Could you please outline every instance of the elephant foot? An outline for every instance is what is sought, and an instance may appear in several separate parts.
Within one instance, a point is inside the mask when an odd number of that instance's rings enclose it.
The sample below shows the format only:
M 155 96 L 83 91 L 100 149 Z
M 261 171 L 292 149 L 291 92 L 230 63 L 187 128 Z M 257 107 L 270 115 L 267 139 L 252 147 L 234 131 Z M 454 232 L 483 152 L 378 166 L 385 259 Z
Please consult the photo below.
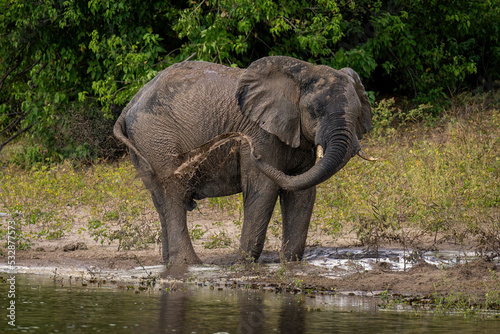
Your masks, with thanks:
M 180 254 L 176 256 L 170 256 L 168 263 L 168 265 L 193 265 L 202 264 L 202 262 L 196 254 L 192 253 L 193 254 Z
M 292 247 L 283 246 L 282 251 L 281 249 L 280 257 L 282 262 L 291 261 L 301 261 L 303 257 L 304 251 L 304 246 Z
M 240 249 L 239 253 L 240 255 L 240 261 L 243 262 L 257 262 L 260 257 L 261 253 L 260 252 L 252 251 L 247 251 L 243 249 Z
M 301 261 L 303 256 L 303 252 L 302 254 L 294 253 L 285 253 L 284 256 L 284 261 Z

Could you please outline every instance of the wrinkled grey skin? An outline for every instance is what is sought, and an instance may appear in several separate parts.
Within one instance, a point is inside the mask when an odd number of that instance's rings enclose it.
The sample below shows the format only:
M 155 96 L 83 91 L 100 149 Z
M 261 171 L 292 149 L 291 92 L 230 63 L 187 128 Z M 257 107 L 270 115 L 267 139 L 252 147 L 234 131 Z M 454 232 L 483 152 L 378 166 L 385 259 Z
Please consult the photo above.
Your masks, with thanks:
M 357 74 L 351 69 L 336 70 L 326 66 L 318 66 L 288 57 L 266 57 L 252 63 L 248 69 L 230 68 L 211 63 L 189 61 L 176 64 L 161 72 L 140 90 L 123 111 L 114 128 L 114 133 L 129 149 L 132 160 L 151 194 L 161 222 L 163 242 L 163 262 L 177 264 L 200 262 L 192 247 L 186 223 L 186 211 L 194 209 L 196 199 L 223 196 L 243 192 L 244 218 L 240 245 L 241 255 L 259 259 L 264 243 L 266 231 L 278 196 L 281 204 L 283 227 L 283 250 L 287 259 L 298 260 L 302 258 L 315 198 L 315 186 L 329 178 L 344 166 L 360 149 L 359 138 L 371 128 L 371 109 L 363 86 Z M 316 145 L 322 145 L 325 156 L 316 163 Z

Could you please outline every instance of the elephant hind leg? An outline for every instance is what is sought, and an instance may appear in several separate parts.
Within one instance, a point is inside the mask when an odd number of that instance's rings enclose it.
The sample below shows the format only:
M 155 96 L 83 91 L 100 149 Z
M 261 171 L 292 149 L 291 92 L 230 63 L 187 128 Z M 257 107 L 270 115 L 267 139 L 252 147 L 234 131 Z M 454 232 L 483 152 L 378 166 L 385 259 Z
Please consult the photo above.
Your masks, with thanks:
M 193 201 L 186 203 L 185 197 L 186 193 L 185 187 L 178 183 L 173 182 L 163 185 L 151 171 L 144 171 L 143 167 L 140 160 L 134 152 L 130 152 L 131 159 L 146 187 L 150 190 L 155 207 L 159 215 L 161 225 L 162 237 L 162 262 L 165 264 L 196 264 L 201 262 L 195 253 L 190 240 L 187 226 L 186 211 L 188 207 L 194 208 L 197 204 Z
M 180 185 L 174 183 L 169 184 L 164 187 L 158 186 L 151 191 L 154 204 L 160 217 L 162 236 L 162 262 L 165 264 L 198 264 L 202 262 L 195 253 L 190 239 L 187 224 L 187 212 L 185 202 L 183 199 L 184 191 Z
M 153 202 L 158 213 L 160 219 L 162 238 L 162 264 L 169 264 L 169 251 L 168 244 L 167 225 L 165 217 L 164 207 L 163 203 L 165 202 L 162 190 L 157 188 L 156 190 L 151 190 L 152 198 Z
M 280 195 L 280 200 L 283 222 L 283 227 L 282 250 L 286 260 L 301 260 L 304 253 L 308 230 L 315 200 L 316 191 L 315 187 L 301 191 L 294 192 L 281 190 Z

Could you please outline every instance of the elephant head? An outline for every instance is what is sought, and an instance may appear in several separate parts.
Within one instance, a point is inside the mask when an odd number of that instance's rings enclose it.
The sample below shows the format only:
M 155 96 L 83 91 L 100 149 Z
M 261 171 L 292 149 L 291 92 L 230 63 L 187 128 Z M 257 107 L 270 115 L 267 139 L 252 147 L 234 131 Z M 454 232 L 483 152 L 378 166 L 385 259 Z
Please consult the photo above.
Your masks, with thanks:
M 255 156 L 252 148 L 252 158 L 257 167 L 283 189 L 295 191 L 310 188 L 328 179 L 343 167 L 352 157 L 360 152 L 359 140 L 365 132 L 371 129 L 371 108 L 364 88 L 357 73 L 349 68 L 337 70 L 327 66 L 315 65 L 292 58 L 279 56 L 262 58 L 252 63 L 240 77 L 236 95 L 241 111 L 268 132 L 273 134 L 290 147 L 322 147 L 325 156 L 304 174 L 290 176 L 262 161 L 261 156 Z M 361 157 L 367 158 L 361 151 Z

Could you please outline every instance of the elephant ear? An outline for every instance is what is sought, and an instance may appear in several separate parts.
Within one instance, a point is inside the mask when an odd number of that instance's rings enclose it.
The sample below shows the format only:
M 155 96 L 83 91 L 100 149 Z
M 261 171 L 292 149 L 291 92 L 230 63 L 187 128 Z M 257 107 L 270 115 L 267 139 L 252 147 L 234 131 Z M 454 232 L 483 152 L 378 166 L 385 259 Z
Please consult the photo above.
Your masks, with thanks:
M 354 70 L 350 68 L 342 68 L 340 71 L 347 74 L 356 92 L 361 103 L 361 112 L 359 118 L 359 120 L 363 128 L 364 132 L 369 131 L 372 127 L 372 121 L 371 123 L 372 115 L 372 111 L 367 94 L 358 74 Z
M 266 131 L 277 136 L 282 141 L 295 148 L 300 145 L 300 115 L 299 110 L 300 88 L 300 73 L 312 64 L 288 57 L 277 56 L 263 58 L 251 63 L 240 77 L 236 94 L 241 111 L 251 119 L 256 122 Z

